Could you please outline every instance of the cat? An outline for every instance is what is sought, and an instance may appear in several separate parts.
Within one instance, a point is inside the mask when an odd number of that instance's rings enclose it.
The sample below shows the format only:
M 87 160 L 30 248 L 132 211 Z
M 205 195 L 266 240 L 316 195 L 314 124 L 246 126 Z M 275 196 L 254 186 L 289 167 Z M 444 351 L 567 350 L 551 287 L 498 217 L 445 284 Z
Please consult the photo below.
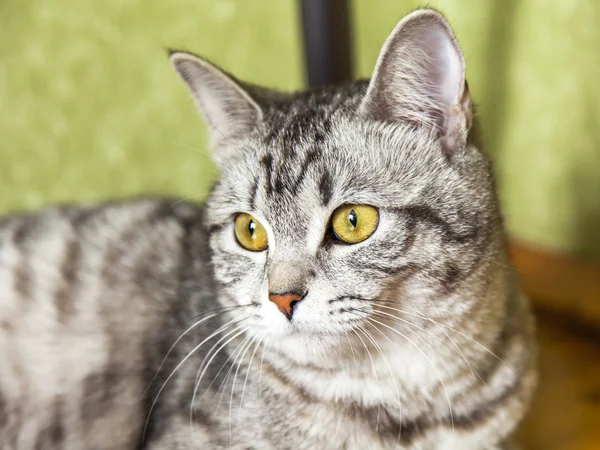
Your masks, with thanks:
M 400 20 L 383 46 L 371 79 L 291 94 L 277 92 L 246 84 L 191 53 L 172 52 L 170 62 L 188 87 L 211 132 L 211 149 L 222 174 L 204 206 L 172 199 L 140 198 L 98 205 L 60 206 L 30 214 L 5 218 L 0 225 L 0 443 L 2 449 L 395 449 L 506 449 L 537 385 L 532 314 L 511 266 L 490 163 L 479 147 L 462 52 L 446 19 L 439 12 L 423 8 Z

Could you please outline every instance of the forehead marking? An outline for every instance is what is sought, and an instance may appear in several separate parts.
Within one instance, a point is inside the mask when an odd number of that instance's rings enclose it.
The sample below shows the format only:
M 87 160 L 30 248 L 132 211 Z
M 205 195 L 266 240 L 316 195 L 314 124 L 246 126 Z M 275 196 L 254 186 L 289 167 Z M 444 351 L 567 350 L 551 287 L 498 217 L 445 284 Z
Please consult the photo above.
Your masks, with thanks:
M 312 148 L 306 151 L 304 158 L 301 163 L 293 158 L 288 157 L 288 152 L 282 153 L 284 158 L 275 171 L 274 164 L 274 159 L 272 154 L 267 154 L 262 158 L 261 163 L 265 169 L 265 183 L 267 196 L 270 197 L 274 194 L 282 195 L 287 192 L 292 195 L 297 195 L 300 190 L 310 168 L 315 166 L 321 154 L 320 150 L 316 148 Z
M 331 199 L 333 189 L 332 182 L 332 178 L 330 173 L 326 169 L 322 175 L 319 184 L 319 190 L 323 206 L 328 206 Z
M 294 188 L 296 192 L 299 190 L 305 178 L 306 173 L 309 167 L 310 166 L 315 164 L 319 155 L 319 151 L 313 148 L 307 152 L 306 157 L 303 162 L 301 166 L 300 171 L 296 180 Z
M 250 210 L 252 211 L 256 209 L 256 203 L 258 188 L 259 181 L 258 177 L 255 177 L 250 189 L 250 201 L 249 199 Z
M 265 169 L 266 188 L 267 196 L 270 197 L 272 193 L 273 189 L 272 170 L 273 172 L 273 157 L 271 154 L 267 154 L 262 158 L 261 163 Z

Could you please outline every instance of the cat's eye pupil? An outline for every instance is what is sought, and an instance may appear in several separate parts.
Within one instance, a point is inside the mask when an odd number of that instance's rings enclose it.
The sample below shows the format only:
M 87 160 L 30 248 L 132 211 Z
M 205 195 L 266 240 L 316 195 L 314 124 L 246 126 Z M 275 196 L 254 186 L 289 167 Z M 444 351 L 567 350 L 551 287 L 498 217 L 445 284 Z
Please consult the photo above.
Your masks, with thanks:
M 355 227 L 357 226 L 357 216 L 354 210 L 351 210 L 348 215 L 348 219 L 354 228 Z
M 253 220 L 250 220 L 248 224 L 248 229 L 250 236 L 254 236 L 256 228 L 256 225 Z

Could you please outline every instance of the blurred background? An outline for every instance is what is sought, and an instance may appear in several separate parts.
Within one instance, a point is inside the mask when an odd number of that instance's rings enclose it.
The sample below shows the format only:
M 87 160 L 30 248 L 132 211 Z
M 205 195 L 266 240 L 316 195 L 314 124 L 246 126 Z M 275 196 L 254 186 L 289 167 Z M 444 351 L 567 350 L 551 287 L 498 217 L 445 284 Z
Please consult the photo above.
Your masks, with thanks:
M 3 0 L 0 4 L 0 214 L 37 208 L 50 203 L 99 200 L 145 193 L 166 194 L 202 200 L 218 175 L 206 149 L 206 130 L 184 86 L 169 67 L 166 48 L 187 49 L 206 57 L 244 80 L 286 90 L 302 89 L 307 82 L 300 0 L 108 0 L 83 2 L 79 0 Z M 495 163 L 500 194 L 518 268 L 543 317 L 539 331 L 542 339 L 543 391 L 548 398 L 534 408 L 535 418 L 526 424 L 525 448 L 600 448 L 600 408 L 600 350 L 600 268 L 600 71 L 600 3 L 596 0 L 436 0 L 427 3 L 447 14 L 465 53 L 472 96 L 478 104 L 486 148 Z M 353 77 L 369 77 L 384 39 L 400 18 L 423 3 L 410 0 L 355 0 L 347 2 Z M 557 392 L 558 380 L 567 380 Z

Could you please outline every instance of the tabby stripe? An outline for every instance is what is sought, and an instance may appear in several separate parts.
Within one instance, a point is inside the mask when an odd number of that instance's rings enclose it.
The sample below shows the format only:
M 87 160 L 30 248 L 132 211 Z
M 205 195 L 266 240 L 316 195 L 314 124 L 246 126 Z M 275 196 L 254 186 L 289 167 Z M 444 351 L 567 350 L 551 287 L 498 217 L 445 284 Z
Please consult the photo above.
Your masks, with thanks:
M 63 409 L 64 399 L 60 397 L 56 397 L 53 403 L 53 421 L 49 429 L 49 438 L 51 443 L 58 446 L 63 441 L 65 434 L 63 423 Z
M 447 295 L 451 293 L 465 277 L 465 273 L 456 265 L 452 263 L 448 263 L 444 269 L 441 279 L 441 283 L 444 288 L 444 294 Z
M 111 242 L 112 245 L 107 249 L 104 256 L 103 265 L 101 272 L 101 277 L 105 285 L 112 286 L 121 274 L 117 270 L 124 251 L 122 244 L 124 242 L 128 243 L 134 240 L 135 237 L 138 236 L 140 227 L 147 223 L 165 219 L 174 215 L 172 204 L 165 202 L 150 210 L 147 214 L 131 223 Z
M 481 238 L 476 240 L 470 248 L 472 253 L 475 257 L 464 270 L 460 270 L 458 266 L 451 264 L 448 265 L 441 277 L 441 283 L 443 287 L 442 295 L 451 295 L 460 285 L 460 283 L 466 280 L 482 266 L 481 262 L 489 246 L 492 242 L 491 235 L 489 232 L 485 232 L 480 235 Z
M 77 211 L 75 215 L 71 218 L 71 224 L 76 230 L 80 229 L 88 222 L 95 217 L 98 213 L 103 211 L 103 207 L 97 208 L 99 207 L 90 207 Z
M 192 417 L 194 424 L 209 428 L 212 427 L 217 427 L 211 416 L 203 410 L 198 408 L 194 408 L 193 411 Z M 186 398 L 186 403 L 185 407 L 179 409 L 186 412 L 182 416 L 184 421 L 190 421 L 190 414 L 187 410 L 189 409 L 189 405 Z
M 71 232 L 74 236 L 66 245 L 62 261 L 59 267 L 59 271 L 60 279 L 56 290 L 54 294 L 54 300 L 58 313 L 58 318 L 59 322 L 65 324 L 75 311 L 76 291 L 76 284 L 78 281 L 78 273 L 83 260 L 83 249 L 81 244 L 79 230 L 83 228 L 88 221 L 97 213 L 98 209 L 94 208 L 87 208 L 78 212 L 71 219 Z
M 328 300 L 328 303 L 331 304 L 341 301 L 351 300 L 355 300 L 368 302 L 372 302 L 376 300 L 377 299 L 370 299 L 359 296 L 353 295 L 346 295 L 342 296 L 339 296 L 335 298 Z
M 464 415 L 453 416 L 454 427 L 466 430 L 471 430 L 478 427 L 483 423 L 488 421 L 498 410 L 504 406 L 521 387 L 521 377 L 520 375 L 515 378 L 514 382 L 510 385 L 497 396 L 476 408 L 469 413 Z M 445 421 L 445 425 L 448 427 L 452 427 L 452 422 L 449 417 Z
M 331 200 L 332 195 L 333 191 L 333 185 L 332 178 L 330 173 L 326 171 L 322 175 L 319 184 L 319 190 L 321 201 L 323 206 L 328 206 Z
M 279 194 L 283 193 L 284 189 L 288 188 L 289 191 L 289 186 L 287 183 L 287 176 L 286 179 L 286 183 L 284 183 L 281 172 L 280 174 L 275 174 L 274 179 L 273 192 Z
M 273 191 L 273 182 L 272 178 L 273 164 L 273 155 L 268 154 L 263 157 L 261 162 L 265 169 L 266 185 L 267 196 L 271 196 Z
M 28 259 L 28 252 L 26 248 L 27 241 L 35 225 L 33 218 L 25 217 L 19 224 L 13 235 L 13 243 L 19 254 L 19 259 L 13 270 L 13 289 L 18 296 L 23 299 L 27 299 L 31 298 L 31 282 L 32 284 L 31 269 Z
M 54 295 L 54 300 L 58 313 L 58 318 L 59 322 L 65 324 L 69 318 L 73 315 L 75 311 L 76 291 L 75 286 L 77 282 L 77 273 L 82 261 L 82 250 L 81 243 L 76 238 L 69 240 L 64 251 L 63 259 L 59 267 L 60 280 Z
M 81 414 L 84 422 L 91 424 L 93 421 L 109 414 L 115 398 L 118 394 L 119 380 L 124 374 L 119 373 L 118 367 L 115 366 L 110 364 L 102 370 L 88 374 L 83 381 L 83 396 L 81 404 Z M 112 351 L 116 351 L 113 347 Z
M 314 149 L 308 151 L 306 157 L 301 166 L 300 171 L 295 181 L 294 186 L 295 191 L 299 190 L 305 178 L 307 170 L 308 170 L 309 166 L 315 163 L 319 155 L 318 150 Z
M 329 313 L 331 315 L 337 314 L 352 313 L 363 318 L 367 315 L 367 311 L 363 309 L 359 308 L 349 307 L 343 307 L 336 310 L 330 310 Z M 351 317 L 349 318 L 345 318 L 345 320 L 348 319 L 346 320 L 356 319 L 356 317 Z
M 4 398 L 1 390 L 0 392 L 0 430 L 1 432 L 8 422 L 8 418 L 9 416 L 7 402 Z M 1 437 L 2 433 L 0 433 Z M 1 439 L 0 443 L 2 443 Z
M 282 385 L 287 387 L 295 393 L 301 399 L 305 402 L 309 404 L 314 404 L 316 401 L 311 394 L 308 393 L 303 387 L 299 386 L 283 372 L 273 366 L 264 359 L 262 367 L 263 374 L 267 376 L 271 376 L 281 383 Z M 263 387 L 268 384 L 263 383 Z
M 259 182 L 258 178 L 255 178 L 252 185 L 250 189 L 249 204 L 250 211 L 254 211 L 256 208 L 256 203 L 258 190 Z
M 510 385 L 507 387 L 495 397 L 486 401 L 466 414 L 458 414 L 449 415 L 441 419 L 435 420 L 428 419 L 423 416 L 411 421 L 402 424 L 402 431 L 401 442 L 406 445 L 411 444 L 418 435 L 424 435 L 429 431 L 437 427 L 443 426 L 447 428 L 453 428 L 467 431 L 477 428 L 492 418 L 512 397 L 517 392 L 521 389 L 521 379 L 522 375 L 518 374 Z
M 414 229 L 419 222 L 426 222 L 440 230 L 442 234 L 442 239 L 446 242 L 450 242 L 458 244 L 463 244 L 477 237 L 477 230 L 474 228 L 469 232 L 465 234 L 459 234 L 454 231 L 448 222 L 443 219 L 439 214 L 430 207 L 426 205 L 420 205 L 409 205 L 398 208 L 393 208 L 394 211 L 404 214 L 410 218 L 410 222 L 409 227 L 410 231 L 414 233 Z
M 377 429 L 379 436 L 386 438 L 395 442 L 400 435 L 400 443 L 408 443 L 411 441 L 405 440 L 405 433 L 411 439 L 418 432 L 420 422 L 416 421 L 407 423 L 401 422 L 397 419 L 384 407 L 376 407 L 366 408 L 356 402 L 347 408 L 352 418 L 361 422 L 366 422 L 370 428 Z
M 63 442 L 65 437 L 63 409 L 64 400 L 61 396 L 55 397 L 51 407 L 51 413 L 52 413 L 49 425 L 38 433 L 34 448 L 37 450 L 42 450 L 50 448 L 60 448 Z
M 382 407 L 378 413 L 377 408 L 366 408 L 356 405 L 354 409 L 355 415 L 373 426 L 379 421 L 379 434 L 394 440 L 400 436 L 400 442 L 405 446 L 410 446 L 417 439 L 424 436 L 429 432 L 441 426 L 454 429 L 469 430 L 476 428 L 491 418 L 512 396 L 521 386 L 520 379 L 516 378 L 514 383 L 502 392 L 498 396 L 474 409 L 470 413 L 450 416 L 439 419 L 431 419 L 426 416 L 420 416 L 410 420 L 400 421 Z M 377 418 L 382 412 L 386 416 Z
M 222 231 L 229 223 L 222 223 L 218 224 L 213 224 L 209 226 L 207 230 L 209 235 L 211 235 Z
M 315 131 L 313 139 L 317 145 L 321 145 L 325 141 L 325 137 L 329 135 L 331 131 L 331 119 L 330 115 L 328 115 L 320 121 L 321 128 L 316 130 Z
M 412 248 L 415 244 L 417 235 L 414 231 L 414 226 L 410 231 L 405 239 L 402 243 L 402 245 L 399 254 L 394 258 L 402 257 L 400 256 L 405 256 Z
M 0 320 L 0 329 L 5 332 L 8 333 L 10 333 L 14 331 L 14 325 L 6 320 L 2 319 L 4 320 Z M 0 413 L 1 411 L 1 402 L 0 404 Z
M 362 270 L 373 270 L 381 272 L 387 275 L 402 275 L 407 278 L 413 275 L 418 272 L 423 270 L 423 267 L 415 263 L 408 263 L 401 265 L 397 267 L 387 267 L 371 263 L 362 265 Z

